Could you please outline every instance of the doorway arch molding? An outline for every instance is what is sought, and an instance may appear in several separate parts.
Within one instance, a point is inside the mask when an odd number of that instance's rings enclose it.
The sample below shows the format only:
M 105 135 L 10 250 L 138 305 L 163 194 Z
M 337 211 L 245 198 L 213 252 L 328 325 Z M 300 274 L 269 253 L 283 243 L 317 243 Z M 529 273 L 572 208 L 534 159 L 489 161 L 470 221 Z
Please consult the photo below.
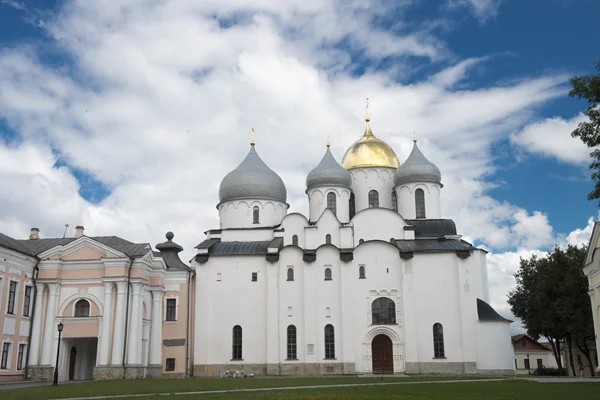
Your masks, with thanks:
M 400 334 L 391 326 L 375 326 L 368 330 L 363 341 L 363 373 L 373 373 L 372 362 L 372 342 L 375 337 L 382 334 L 388 336 L 392 342 L 393 360 L 393 365 L 394 373 L 402 373 L 405 371 L 404 344 L 401 340 Z

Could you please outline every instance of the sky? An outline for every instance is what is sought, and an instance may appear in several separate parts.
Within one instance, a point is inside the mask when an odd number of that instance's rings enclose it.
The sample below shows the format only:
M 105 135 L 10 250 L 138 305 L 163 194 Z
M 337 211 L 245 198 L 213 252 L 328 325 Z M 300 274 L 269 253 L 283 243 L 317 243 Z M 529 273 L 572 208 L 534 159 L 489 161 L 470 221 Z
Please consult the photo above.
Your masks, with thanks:
M 154 244 L 164 241 L 165 232 L 171 230 L 188 260 L 208 229 L 218 228 L 218 189 L 221 179 L 241 162 L 248 151 L 254 125 L 259 156 L 282 177 L 287 187 L 290 212 L 308 210 L 305 188 L 306 175 L 321 160 L 328 139 L 339 162 L 348 146 L 363 133 L 366 97 L 374 133 L 393 147 L 401 162 L 409 155 L 415 134 L 423 152 L 442 171 L 442 216 L 454 219 L 463 238 L 488 251 L 491 304 L 505 316 L 511 316 L 505 296 L 512 287 L 520 258 L 542 253 L 557 245 L 587 243 L 599 204 L 586 198 L 593 187 L 588 167 L 590 150 L 569 134 L 584 118 L 585 102 L 568 97 L 570 76 L 594 74 L 594 63 L 600 60 L 597 50 L 599 2 L 592 0 L 405 0 L 383 1 L 357 0 L 119 1 L 68 1 L 0 0 L 0 187 L 0 231 L 17 238 L 26 238 L 31 227 L 39 228 L 41 237 L 62 236 L 66 223 L 71 236 L 76 225 L 85 225 L 87 235 L 115 235 L 134 241 Z

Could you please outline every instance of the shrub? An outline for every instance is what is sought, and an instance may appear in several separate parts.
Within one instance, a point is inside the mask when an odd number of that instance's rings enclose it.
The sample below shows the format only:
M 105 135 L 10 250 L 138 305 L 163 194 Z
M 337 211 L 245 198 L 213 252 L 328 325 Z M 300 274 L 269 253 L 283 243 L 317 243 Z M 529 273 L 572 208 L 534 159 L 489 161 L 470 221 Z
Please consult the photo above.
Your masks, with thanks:
M 542 368 L 537 368 L 533 373 L 534 375 L 545 376 L 566 376 L 568 371 L 564 368 L 562 368 L 540 367 Z

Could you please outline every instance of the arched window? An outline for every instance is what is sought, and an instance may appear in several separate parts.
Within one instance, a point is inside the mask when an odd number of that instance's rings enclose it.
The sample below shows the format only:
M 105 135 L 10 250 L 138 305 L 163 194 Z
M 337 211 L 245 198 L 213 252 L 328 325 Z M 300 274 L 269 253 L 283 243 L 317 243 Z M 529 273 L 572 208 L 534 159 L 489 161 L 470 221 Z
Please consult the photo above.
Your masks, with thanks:
M 445 356 L 444 346 L 443 329 L 442 325 L 439 323 L 435 323 L 433 326 L 433 334 L 434 354 L 434 358 L 444 358 Z
M 330 324 L 326 325 L 324 330 L 325 348 L 325 359 L 335 359 L 335 342 L 334 327 Z
M 377 191 L 375 190 L 371 190 L 368 195 L 369 204 L 369 208 L 375 208 L 379 207 L 379 196 Z
M 375 325 L 396 324 L 396 314 L 395 305 L 394 301 L 389 298 L 385 297 L 381 297 L 372 302 L 372 323 Z
M 364 243 L 364 239 L 359 239 L 359 244 L 360 244 Z
M 327 194 L 327 208 L 331 210 L 335 214 L 333 215 L 337 215 L 336 212 L 337 212 L 336 207 L 336 197 L 335 193 L 331 192 Z
M 359 269 L 359 279 L 364 279 L 366 278 L 365 273 L 365 268 L 364 266 L 360 266 Z
M 392 201 L 392 211 L 393 209 L 396 213 L 398 211 L 397 202 L 397 195 L 395 191 L 392 191 L 391 199 Z
M 241 360 L 242 358 L 242 330 L 241 326 L 237 325 L 233 327 L 232 353 L 232 359 L 235 360 Z
M 291 306 L 287 308 L 287 315 L 288 317 L 292 317 L 293 313 L 292 307 Z
M 76 302 L 75 307 L 75 312 L 74 316 L 77 317 L 89 317 L 90 315 L 90 305 L 88 301 L 83 299 Z
M 355 213 L 355 198 L 354 193 L 351 193 L 349 201 L 349 218 L 351 219 L 354 217 Z
M 287 281 L 294 281 L 294 272 L 293 268 L 288 268 L 287 271 Z
M 325 240 L 326 244 L 331 244 L 331 235 L 329 234 L 327 234 Z
M 259 222 L 259 208 L 258 206 L 254 206 L 253 209 L 253 222 L 254 224 L 258 224 Z
M 325 268 L 325 276 L 324 280 L 332 280 L 332 275 L 331 268 Z
M 426 218 L 425 207 L 424 191 L 420 188 L 415 191 L 415 200 L 416 214 L 416 218 Z
M 297 235 L 293 235 L 292 238 L 292 245 L 297 246 L 298 246 L 298 237 Z
M 297 359 L 297 342 L 296 327 L 293 325 L 289 325 L 287 329 L 287 360 L 293 360 Z

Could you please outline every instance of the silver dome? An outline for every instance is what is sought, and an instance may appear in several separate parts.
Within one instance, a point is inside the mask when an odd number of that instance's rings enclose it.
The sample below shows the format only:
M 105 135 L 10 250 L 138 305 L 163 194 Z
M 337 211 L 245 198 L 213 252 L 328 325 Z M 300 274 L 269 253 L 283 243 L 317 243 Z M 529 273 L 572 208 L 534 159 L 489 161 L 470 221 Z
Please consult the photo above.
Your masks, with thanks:
M 337 162 L 332 155 L 329 146 L 328 146 L 325 154 L 318 165 L 308 174 L 306 181 L 307 190 L 318 186 L 341 186 L 350 188 L 352 179 L 350 173 Z
M 396 170 L 394 177 L 395 185 L 400 185 L 408 183 L 428 182 L 441 184 L 441 175 L 440 170 L 423 155 L 419 149 L 415 140 L 413 149 L 406 161 Z
M 281 178 L 263 162 L 256 151 L 253 144 L 248 154 L 239 166 L 225 176 L 221 183 L 219 190 L 219 194 L 220 202 L 238 199 L 268 199 L 282 202 L 286 202 L 287 196 L 286 188 Z

